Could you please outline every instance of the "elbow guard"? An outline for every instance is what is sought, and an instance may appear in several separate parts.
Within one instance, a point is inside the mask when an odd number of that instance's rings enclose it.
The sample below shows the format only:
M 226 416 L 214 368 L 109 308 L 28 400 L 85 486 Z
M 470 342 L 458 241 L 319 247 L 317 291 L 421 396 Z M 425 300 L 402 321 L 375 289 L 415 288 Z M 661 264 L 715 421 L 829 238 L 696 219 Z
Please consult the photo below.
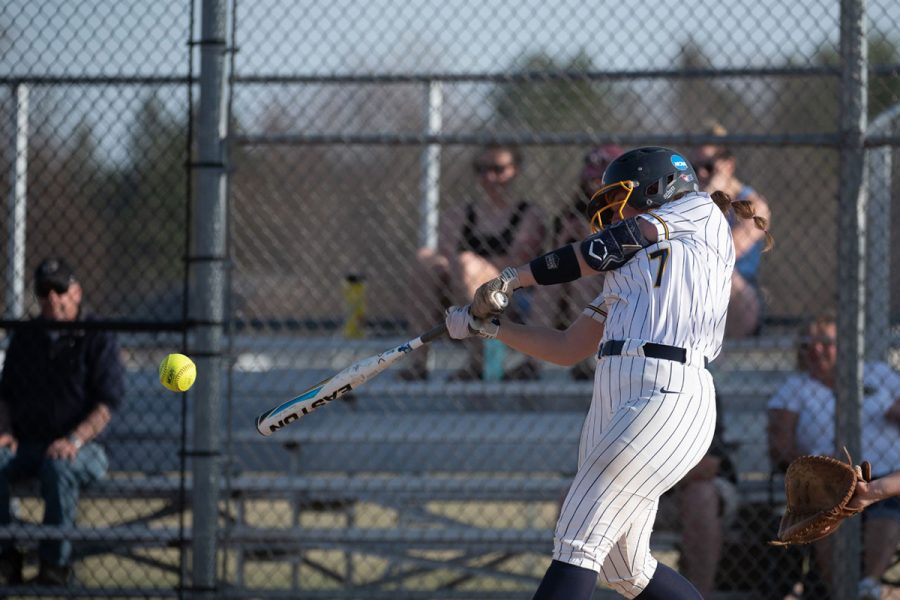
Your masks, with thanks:
M 617 269 L 627 262 L 636 252 L 654 243 L 645 238 L 640 229 L 636 218 L 632 217 L 616 223 L 593 235 L 582 242 L 580 247 L 583 258 L 589 267 L 596 271 L 609 271 Z

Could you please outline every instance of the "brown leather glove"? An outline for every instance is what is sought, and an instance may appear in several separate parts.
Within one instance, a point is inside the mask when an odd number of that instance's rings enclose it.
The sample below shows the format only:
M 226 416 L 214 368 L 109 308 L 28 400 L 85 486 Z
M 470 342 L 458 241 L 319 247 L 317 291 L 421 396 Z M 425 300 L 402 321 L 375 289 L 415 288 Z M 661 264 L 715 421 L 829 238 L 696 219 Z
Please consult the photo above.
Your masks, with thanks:
M 855 467 L 848 451 L 844 448 L 847 458 L 847 463 L 828 456 L 803 456 L 793 460 L 786 471 L 785 482 L 787 506 L 779 527 L 778 539 L 769 543 L 775 545 L 806 544 L 825 537 L 835 532 L 845 519 L 862 511 L 847 506 L 853 496 L 858 480 L 871 480 L 871 466 L 867 461 Z

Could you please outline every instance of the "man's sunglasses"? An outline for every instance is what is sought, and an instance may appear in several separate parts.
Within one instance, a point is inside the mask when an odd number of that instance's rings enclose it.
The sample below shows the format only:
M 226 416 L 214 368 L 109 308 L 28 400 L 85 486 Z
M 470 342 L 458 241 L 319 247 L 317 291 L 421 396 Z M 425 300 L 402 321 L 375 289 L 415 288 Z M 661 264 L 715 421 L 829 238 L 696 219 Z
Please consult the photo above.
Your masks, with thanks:
M 70 284 L 62 284 L 55 282 L 43 282 L 36 285 L 36 293 L 38 297 L 43 298 L 48 297 L 51 291 L 52 291 L 59 295 L 64 294 L 69 290 Z

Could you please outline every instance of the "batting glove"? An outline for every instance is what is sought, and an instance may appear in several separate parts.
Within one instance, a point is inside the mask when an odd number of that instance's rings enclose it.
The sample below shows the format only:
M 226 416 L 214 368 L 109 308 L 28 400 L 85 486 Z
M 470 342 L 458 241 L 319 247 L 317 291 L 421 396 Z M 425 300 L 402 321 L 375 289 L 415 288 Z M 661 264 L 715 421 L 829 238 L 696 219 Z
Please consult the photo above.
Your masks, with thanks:
M 498 319 L 495 317 L 483 320 L 474 318 L 470 311 L 470 305 L 460 307 L 454 306 L 449 307 L 445 313 L 445 321 L 450 338 L 461 340 L 475 335 L 484 338 L 495 338 L 498 333 L 500 324 Z
M 476 290 L 471 307 L 471 313 L 475 318 L 482 319 L 502 313 L 509 303 L 499 303 L 496 294 L 499 292 L 508 299 L 516 289 L 521 287 L 518 276 L 517 268 L 509 267 L 502 271 L 499 276 L 483 284 Z

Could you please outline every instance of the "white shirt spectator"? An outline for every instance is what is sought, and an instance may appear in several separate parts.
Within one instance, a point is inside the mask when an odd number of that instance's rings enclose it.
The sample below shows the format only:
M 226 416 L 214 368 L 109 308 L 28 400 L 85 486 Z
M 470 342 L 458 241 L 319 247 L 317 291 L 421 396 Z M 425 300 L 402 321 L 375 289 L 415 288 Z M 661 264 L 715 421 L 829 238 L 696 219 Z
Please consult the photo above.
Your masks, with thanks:
M 885 413 L 900 396 L 900 375 L 884 362 L 866 363 L 863 377 L 864 391 L 861 420 L 862 436 L 862 456 L 857 459 L 870 461 L 877 475 L 900 468 L 900 425 L 885 419 Z M 834 428 L 835 396 L 833 391 L 818 380 L 805 373 L 800 373 L 789 377 L 768 402 L 768 408 L 786 410 L 798 414 L 796 441 L 798 449 L 804 453 L 834 455 Z

